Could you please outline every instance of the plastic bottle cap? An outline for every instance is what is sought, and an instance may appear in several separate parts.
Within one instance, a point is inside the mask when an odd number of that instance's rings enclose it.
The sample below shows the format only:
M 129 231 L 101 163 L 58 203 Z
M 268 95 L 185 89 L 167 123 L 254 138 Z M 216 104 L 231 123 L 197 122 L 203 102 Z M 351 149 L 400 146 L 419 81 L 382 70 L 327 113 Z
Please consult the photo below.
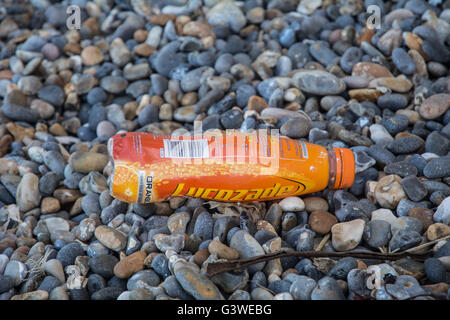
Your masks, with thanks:
M 353 153 L 350 149 L 344 148 L 334 148 L 336 156 L 336 178 L 335 182 L 334 189 L 339 189 L 348 188 L 352 186 L 354 180 L 355 174 L 355 161 Z

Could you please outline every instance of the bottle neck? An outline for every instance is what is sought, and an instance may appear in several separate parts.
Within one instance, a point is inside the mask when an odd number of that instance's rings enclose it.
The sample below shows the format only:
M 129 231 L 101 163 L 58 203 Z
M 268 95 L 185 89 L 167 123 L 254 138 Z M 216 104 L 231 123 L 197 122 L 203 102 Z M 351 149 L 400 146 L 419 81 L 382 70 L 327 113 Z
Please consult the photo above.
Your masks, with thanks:
M 346 148 L 329 148 L 328 151 L 329 167 L 329 171 L 328 188 L 334 189 L 338 189 L 349 188 L 353 184 L 355 173 L 355 158 L 352 151 Z
M 334 150 L 334 148 L 328 148 L 329 171 L 328 186 L 328 188 L 333 189 L 335 188 L 336 178 L 336 154 Z

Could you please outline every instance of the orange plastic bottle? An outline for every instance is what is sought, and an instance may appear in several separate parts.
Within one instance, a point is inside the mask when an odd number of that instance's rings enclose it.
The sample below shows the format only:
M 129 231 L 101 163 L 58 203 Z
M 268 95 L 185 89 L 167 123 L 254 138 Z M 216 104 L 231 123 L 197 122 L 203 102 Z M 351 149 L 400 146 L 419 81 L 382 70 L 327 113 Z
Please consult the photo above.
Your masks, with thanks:
M 182 136 L 175 137 L 136 132 L 117 134 L 108 141 L 108 148 L 114 167 L 110 180 L 112 196 L 125 202 L 136 203 L 158 202 L 174 196 L 188 196 L 217 201 L 236 202 L 263 201 L 310 193 L 322 190 L 328 187 L 334 189 L 347 188 L 352 185 L 355 173 L 355 159 L 352 151 L 345 148 L 333 148 L 328 150 L 321 146 L 274 135 L 267 136 L 263 130 L 245 134 L 237 131 L 227 132 L 216 130 L 192 137 Z

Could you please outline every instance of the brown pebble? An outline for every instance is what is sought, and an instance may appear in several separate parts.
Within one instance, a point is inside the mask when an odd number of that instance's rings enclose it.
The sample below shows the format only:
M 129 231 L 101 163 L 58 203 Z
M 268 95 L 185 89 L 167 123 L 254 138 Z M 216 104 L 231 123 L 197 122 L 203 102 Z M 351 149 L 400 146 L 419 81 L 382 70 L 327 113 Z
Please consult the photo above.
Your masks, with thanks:
M 8 70 L 1 70 L 0 73 L 0 79 L 4 79 L 11 80 L 11 78 L 12 78 L 14 74 L 11 70 L 7 69 Z
M 424 285 L 424 287 L 430 289 L 432 294 L 434 295 L 443 294 L 447 294 L 448 291 L 450 287 L 449 288 L 449 284 L 441 282 L 441 283 L 432 284 Z
M 103 54 L 100 49 L 95 46 L 89 46 L 84 49 L 83 50 L 81 54 L 82 61 L 84 65 L 91 66 L 96 65 L 102 62 L 104 58 Z
M 146 57 L 150 56 L 156 49 L 152 46 L 146 43 L 142 43 L 134 47 L 133 52 L 138 55 Z
M 426 233 L 427 239 L 430 241 L 436 240 L 444 237 L 450 235 L 450 227 L 442 223 L 436 223 L 429 226 Z
M 13 249 L 17 248 L 16 247 L 16 240 L 12 238 L 8 237 L 1 240 L 0 241 L 0 252 L 2 252 L 6 249 L 10 247 Z
M 14 140 L 18 142 L 22 142 L 25 137 L 32 139 L 34 138 L 35 129 L 33 128 L 27 127 L 23 127 L 15 123 L 11 122 L 8 122 L 6 126 L 7 130 L 14 136 Z
M 151 254 L 150 252 L 146 258 L 145 258 L 144 262 L 144 266 L 147 268 L 151 268 L 152 262 L 155 257 L 159 254 L 162 254 L 158 252 L 151 252 Z
M 60 204 L 58 200 L 52 197 L 46 197 L 42 199 L 41 206 L 41 213 L 44 214 L 52 213 L 56 212 L 60 210 Z
M 366 28 L 361 32 L 360 36 L 357 41 L 359 47 L 363 41 L 370 43 L 371 43 L 371 40 L 375 33 L 376 32 L 372 29 Z
M 212 254 L 216 254 L 219 258 L 230 260 L 237 259 L 239 258 L 239 253 L 234 249 L 229 247 L 218 240 L 212 240 L 209 245 L 208 247 L 208 251 Z
M 426 231 L 430 225 L 434 224 L 433 219 L 433 214 L 434 214 L 433 210 L 422 207 L 415 207 L 411 209 L 410 209 L 408 213 L 408 216 L 418 219 L 422 223 L 423 229 L 422 227 L 422 232 Z
M 66 136 L 68 135 L 66 130 L 64 128 L 60 123 L 54 123 L 54 124 L 50 126 L 49 131 L 51 133 L 55 136 Z
M 5 134 L 0 140 L 0 157 L 4 157 L 3 156 L 8 153 L 10 145 L 12 144 L 13 140 L 12 136 L 8 134 Z
M 204 22 L 196 21 L 191 21 L 184 24 L 182 31 L 183 35 L 197 37 L 201 38 L 210 36 L 215 37 L 215 35 L 210 25 Z
M 423 118 L 428 120 L 432 120 L 437 118 L 446 112 L 450 107 L 450 94 L 441 93 L 437 94 L 431 96 L 423 101 L 419 109 L 419 113 Z
M 361 76 L 367 78 L 369 81 L 376 78 L 383 77 L 393 77 L 392 73 L 386 68 L 383 66 L 375 63 L 367 62 L 360 62 L 356 64 L 355 64 L 352 69 L 352 76 Z
M 159 14 L 150 17 L 150 22 L 153 24 L 161 26 L 165 26 L 168 21 L 170 20 L 174 21 L 176 19 L 176 15 L 172 14 Z
M 144 262 L 147 255 L 144 251 L 138 251 L 126 257 L 117 263 L 114 268 L 114 273 L 117 277 L 122 279 L 126 279 L 130 277 L 137 272 L 144 269 Z
M 198 266 L 202 266 L 202 265 L 208 258 L 210 254 L 208 250 L 209 249 L 204 249 L 197 251 L 194 255 L 194 261 Z
M 357 259 L 357 269 L 359 269 L 363 270 L 367 269 L 367 265 L 362 261 L 363 260 Z
M 261 97 L 257 96 L 251 96 L 248 101 L 248 110 L 254 110 L 258 112 L 260 112 L 264 109 L 268 107 L 268 103 Z
M 59 200 L 61 204 L 71 203 L 75 201 L 77 199 L 83 196 L 80 191 L 64 188 L 59 188 L 54 191 L 53 196 L 55 198 Z
M 370 101 L 375 103 L 379 97 L 384 94 L 382 92 L 376 89 L 367 89 L 363 88 L 365 89 L 353 89 L 348 91 L 348 93 L 351 99 L 354 99 L 360 102 L 366 101 Z
M 196 92 L 189 92 L 185 94 L 184 94 L 182 98 L 181 99 L 181 105 L 184 106 L 195 104 L 198 101 L 197 94 Z
M 147 38 L 148 34 L 148 32 L 147 30 L 139 29 L 140 30 L 136 30 L 133 36 L 134 40 L 139 43 L 140 43 L 144 42 Z
M 409 32 L 404 35 L 404 40 L 409 49 L 418 51 L 424 58 L 427 62 L 428 61 L 430 60 L 423 50 L 422 47 L 423 40 L 418 36 L 417 35 L 410 32 Z
M 397 77 L 384 77 L 378 78 L 371 80 L 369 84 L 369 88 L 375 88 L 380 86 L 389 88 L 390 89 L 396 92 L 402 93 L 406 93 L 407 92 L 411 89 L 413 85 L 411 81 L 405 77 L 403 76 L 399 76 Z
M 326 211 L 315 211 L 310 214 L 308 222 L 310 225 L 312 230 L 322 235 L 329 233 L 331 230 L 332 226 L 338 223 L 338 221 L 336 217 L 330 213 Z

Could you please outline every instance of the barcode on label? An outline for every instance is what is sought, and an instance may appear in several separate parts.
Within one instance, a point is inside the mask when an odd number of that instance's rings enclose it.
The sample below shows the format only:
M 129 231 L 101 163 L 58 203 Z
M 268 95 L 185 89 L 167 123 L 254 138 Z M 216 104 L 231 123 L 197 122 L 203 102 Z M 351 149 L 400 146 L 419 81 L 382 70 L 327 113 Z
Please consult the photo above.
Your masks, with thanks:
M 209 158 L 209 148 L 207 140 L 168 140 L 164 139 L 164 158 Z

